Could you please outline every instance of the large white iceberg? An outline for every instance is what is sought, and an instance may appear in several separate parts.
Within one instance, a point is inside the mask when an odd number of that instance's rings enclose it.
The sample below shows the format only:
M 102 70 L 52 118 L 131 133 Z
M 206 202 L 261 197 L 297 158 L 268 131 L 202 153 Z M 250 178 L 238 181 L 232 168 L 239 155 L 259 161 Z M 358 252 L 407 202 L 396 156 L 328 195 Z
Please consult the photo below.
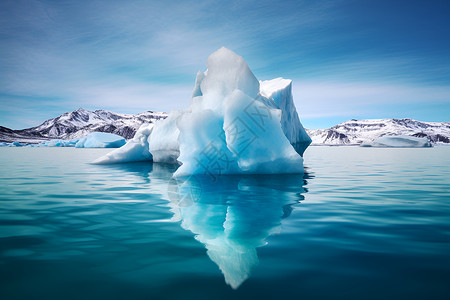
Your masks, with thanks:
M 149 130 L 139 130 L 133 139 L 124 146 L 96 160 L 95 163 L 112 163 L 130 161 L 151 160 L 158 162 L 182 164 L 174 176 L 198 174 L 273 173 L 303 173 L 303 152 L 311 142 L 299 119 L 292 97 L 292 86 L 290 80 L 279 78 L 269 81 L 259 82 L 250 70 L 244 59 L 226 48 L 221 48 L 208 57 L 206 72 L 198 72 L 190 105 L 187 110 L 172 112 L 167 119 L 159 121 Z
M 383 136 L 378 138 L 371 142 L 366 142 L 361 144 L 360 146 L 365 147 L 392 147 L 409 148 L 413 148 L 432 147 L 431 143 L 426 138 L 422 138 L 404 135 L 399 135 L 395 136 Z

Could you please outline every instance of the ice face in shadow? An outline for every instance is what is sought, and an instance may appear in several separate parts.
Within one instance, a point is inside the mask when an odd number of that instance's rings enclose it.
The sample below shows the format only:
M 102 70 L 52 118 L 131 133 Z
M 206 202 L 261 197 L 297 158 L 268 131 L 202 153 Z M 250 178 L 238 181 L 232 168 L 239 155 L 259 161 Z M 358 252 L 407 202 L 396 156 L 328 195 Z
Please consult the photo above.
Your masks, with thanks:
M 292 80 L 280 78 L 277 78 L 272 80 L 260 81 L 260 94 L 268 99 L 272 99 L 276 109 L 280 109 L 282 113 L 281 118 L 281 123 L 283 131 L 291 144 L 298 153 L 303 156 L 305 150 L 310 145 L 312 141 L 301 123 L 293 100 L 292 89 Z
M 224 276 L 226 283 L 236 290 L 251 274 L 252 270 L 258 263 L 257 248 L 267 244 L 267 238 L 272 234 L 280 232 L 282 220 L 290 215 L 293 204 L 297 203 L 303 199 L 302 193 L 306 192 L 304 174 L 300 175 L 257 175 L 212 177 L 206 176 L 192 176 L 186 179 L 171 179 L 169 186 L 169 197 L 175 221 L 181 221 L 181 226 L 195 234 L 196 239 L 205 245 L 209 257 L 220 269 Z

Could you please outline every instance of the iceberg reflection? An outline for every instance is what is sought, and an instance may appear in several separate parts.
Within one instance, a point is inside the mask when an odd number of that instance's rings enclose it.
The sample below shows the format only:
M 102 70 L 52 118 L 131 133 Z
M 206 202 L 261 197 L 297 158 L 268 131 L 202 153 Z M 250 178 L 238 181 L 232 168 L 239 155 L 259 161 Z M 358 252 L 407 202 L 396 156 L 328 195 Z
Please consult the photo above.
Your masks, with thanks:
M 292 205 L 304 199 L 302 193 L 306 192 L 305 186 L 308 174 L 291 174 L 289 175 L 267 175 L 206 177 L 198 176 L 181 179 L 172 179 L 169 184 L 168 193 L 175 221 L 181 221 L 181 226 L 195 234 L 197 240 L 204 244 L 211 260 L 218 265 L 224 276 L 227 284 L 236 289 L 250 276 L 252 269 L 259 263 L 256 248 L 267 244 L 266 239 L 272 234 L 279 232 L 282 219 L 288 217 L 292 210 Z

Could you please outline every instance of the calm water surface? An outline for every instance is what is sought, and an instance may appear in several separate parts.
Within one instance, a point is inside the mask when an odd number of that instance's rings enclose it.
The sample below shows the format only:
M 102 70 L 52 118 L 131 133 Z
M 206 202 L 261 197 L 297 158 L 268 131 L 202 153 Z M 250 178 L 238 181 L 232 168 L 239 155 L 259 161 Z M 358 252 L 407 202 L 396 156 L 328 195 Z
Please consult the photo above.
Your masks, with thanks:
M 306 175 L 197 177 L 180 180 L 171 179 L 175 168 L 165 165 L 142 163 L 104 166 L 92 165 L 88 163 L 110 150 L 101 149 L 45 148 L 0 148 L 0 299 L 280 299 L 447 299 L 450 292 L 450 147 L 437 147 L 429 149 L 388 149 L 345 147 L 310 147 L 305 154 Z

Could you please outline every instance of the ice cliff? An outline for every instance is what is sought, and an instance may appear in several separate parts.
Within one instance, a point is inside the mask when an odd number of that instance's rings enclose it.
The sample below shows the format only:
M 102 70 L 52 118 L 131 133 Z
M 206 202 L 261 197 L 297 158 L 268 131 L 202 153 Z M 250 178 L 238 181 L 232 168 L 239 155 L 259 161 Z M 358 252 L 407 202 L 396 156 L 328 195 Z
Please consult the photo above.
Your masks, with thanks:
M 207 61 L 207 71 L 197 73 L 195 86 L 188 110 L 171 112 L 167 119 L 156 122 L 152 129 L 144 125 L 139 129 L 134 138 L 124 146 L 96 160 L 95 163 L 113 163 L 131 161 L 150 160 L 167 163 L 181 163 L 180 168 L 176 171 L 175 176 L 198 174 L 274 173 L 303 173 L 303 153 L 311 141 L 300 121 L 293 101 L 291 81 L 281 78 L 259 82 L 249 68 L 244 59 L 226 48 L 222 48 L 211 54 Z

